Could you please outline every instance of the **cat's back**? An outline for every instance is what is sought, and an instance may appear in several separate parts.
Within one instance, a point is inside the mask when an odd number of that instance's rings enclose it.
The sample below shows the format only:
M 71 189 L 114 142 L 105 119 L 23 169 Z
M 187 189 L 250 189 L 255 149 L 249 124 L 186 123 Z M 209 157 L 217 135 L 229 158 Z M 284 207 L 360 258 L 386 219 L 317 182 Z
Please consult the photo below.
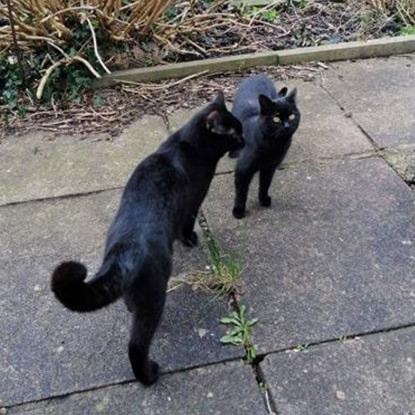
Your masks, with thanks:
M 248 117 L 259 115 L 260 111 L 258 98 L 260 94 L 265 95 L 272 99 L 277 97 L 277 93 L 273 82 L 265 76 L 261 74 L 250 77 L 244 80 L 239 87 L 235 95 L 233 104 L 232 113 L 243 122 Z
M 187 181 L 186 173 L 183 169 L 177 156 L 176 143 L 175 137 L 171 137 L 155 152 L 148 156 L 138 165 L 128 181 L 125 191 L 126 194 L 130 193 L 138 198 L 146 200 L 152 200 L 154 196 L 170 198 L 179 186 L 182 191 Z

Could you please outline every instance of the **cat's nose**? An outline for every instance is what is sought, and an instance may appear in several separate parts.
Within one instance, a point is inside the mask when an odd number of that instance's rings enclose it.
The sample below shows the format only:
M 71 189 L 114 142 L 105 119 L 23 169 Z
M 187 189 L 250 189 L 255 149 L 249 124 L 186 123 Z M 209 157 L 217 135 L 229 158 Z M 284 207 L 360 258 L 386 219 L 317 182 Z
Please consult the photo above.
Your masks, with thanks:
M 289 122 L 285 121 L 283 125 L 284 127 L 284 128 L 288 129 L 290 125 L 289 126 Z

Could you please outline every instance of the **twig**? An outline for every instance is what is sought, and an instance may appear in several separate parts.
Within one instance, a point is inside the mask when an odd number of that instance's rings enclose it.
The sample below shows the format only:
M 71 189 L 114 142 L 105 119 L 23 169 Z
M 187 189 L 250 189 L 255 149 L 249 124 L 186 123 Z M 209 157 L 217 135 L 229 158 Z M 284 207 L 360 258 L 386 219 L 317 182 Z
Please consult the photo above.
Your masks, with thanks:
M 134 85 L 143 87 L 148 89 L 155 90 L 160 90 L 167 89 L 185 82 L 189 80 L 206 74 L 209 73 L 209 70 L 205 70 L 198 73 L 190 75 L 179 80 L 171 83 L 169 84 L 159 85 L 149 86 L 143 83 L 139 83 L 137 82 L 118 79 L 115 79 L 115 81 L 122 83 Z
M 94 50 L 97 59 L 107 74 L 111 74 L 111 73 L 104 63 L 100 55 L 99 55 L 96 37 L 92 24 L 89 18 L 86 18 L 86 20 L 88 24 L 92 35 Z
M 14 19 L 12 15 L 12 10 L 10 0 L 7 0 L 7 4 L 9 16 L 11 30 L 12 34 L 13 42 L 17 59 L 21 78 L 23 88 L 26 89 L 25 75 L 24 73 L 22 64 L 21 59 L 20 50 L 17 41 L 16 33 L 14 23 Z
M 40 21 L 40 23 L 44 23 L 48 20 L 60 14 L 64 13 L 68 11 L 77 10 L 96 10 L 97 8 L 97 6 L 79 6 L 75 7 L 72 7 L 61 10 L 53 14 L 47 16 Z
M 59 60 L 61 61 L 56 62 L 47 69 L 39 84 L 38 88 L 37 89 L 36 96 L 39 101 L 42 97 L 45 86 L 48 79 L 54 70 L 58 67 L 63 64 L 65 59 Z
M 95 70 L 89 62 L 85 59 L 79 56 L 76 56 L 72 57 L 72 60 L 76 60 L 82 62 L 90 71 L 97 79 L 101 78 L 101 75 L 96 71 Z

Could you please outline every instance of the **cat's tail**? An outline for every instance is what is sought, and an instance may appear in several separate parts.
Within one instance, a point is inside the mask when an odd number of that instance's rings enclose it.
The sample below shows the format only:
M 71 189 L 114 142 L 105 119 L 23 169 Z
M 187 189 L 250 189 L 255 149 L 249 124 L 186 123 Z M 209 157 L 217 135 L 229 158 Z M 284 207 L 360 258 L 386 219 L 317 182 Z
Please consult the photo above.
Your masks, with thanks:
M 83 264 L 71 261 L 61 263 L 53 272 L 51 283 L 51 288 L 57 298 L 64 306 L 73 311 L 84 312 L 93 311 L 101 308 L 117 300 L 122 294 L 122 288 L 120 270 L 118 266 L 114 264 L 108 265 L 103 265 L 94 278 L 87 282 L 85 282 L 87 275 L 87 269 Z

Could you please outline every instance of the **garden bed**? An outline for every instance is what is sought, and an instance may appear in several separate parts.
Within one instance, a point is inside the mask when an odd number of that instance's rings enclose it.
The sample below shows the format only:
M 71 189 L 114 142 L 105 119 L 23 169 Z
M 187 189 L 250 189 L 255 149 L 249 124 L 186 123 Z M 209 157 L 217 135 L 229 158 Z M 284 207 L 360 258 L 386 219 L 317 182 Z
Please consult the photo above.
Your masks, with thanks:
M 68 122 L 58 119 L 46 126 L 40 123 L 41 127 L 64 132 L 66 124 L 73 128 L 74 121 L 68 121 L 71 117 L 88 130 L 100 127 L 102 123 L 114 126 L 117 122 L 108 121 L 114 118 L 125 119 L 124 115 L 114 111 L 102 111 L 106 106 L 113 107 L 115 101 L 134 98 L 136 108 L 165 108 L 168 104 L 162 105 L 159 92 L 163 89 L 156 86 L 139 87 L 125 86 L 94 93 L 89 88 L 94 78 L 114 70 L 145 67 L 210 58 L 322 45 L 415 33 L 415 2 L 411 0 L 347 0 L 343 1 L 277 0 L 264 6 L 249 6 L 244 3 L 223 0 L 215 1 L 176 0 L 143 1 L 122 0 L 85 2 L 56 0 L 43 0 L 44 10 L 25 9 L 27 2 L 18 0 L 12 4 L 19 55 L 15 50 L 6 1 L 0 1 L 0 107 L 2 114 L 0 121 L 0 136 L 7 131 L 22 131 L 35 120 L 40 121 L 39 113 L 49 117 L 63 116 Z M 173 84 L 174 93 L 182 89 L 184 94 L 188 90 L 183 84 Z M 149 105 L 153 100 L 157 105 Z

